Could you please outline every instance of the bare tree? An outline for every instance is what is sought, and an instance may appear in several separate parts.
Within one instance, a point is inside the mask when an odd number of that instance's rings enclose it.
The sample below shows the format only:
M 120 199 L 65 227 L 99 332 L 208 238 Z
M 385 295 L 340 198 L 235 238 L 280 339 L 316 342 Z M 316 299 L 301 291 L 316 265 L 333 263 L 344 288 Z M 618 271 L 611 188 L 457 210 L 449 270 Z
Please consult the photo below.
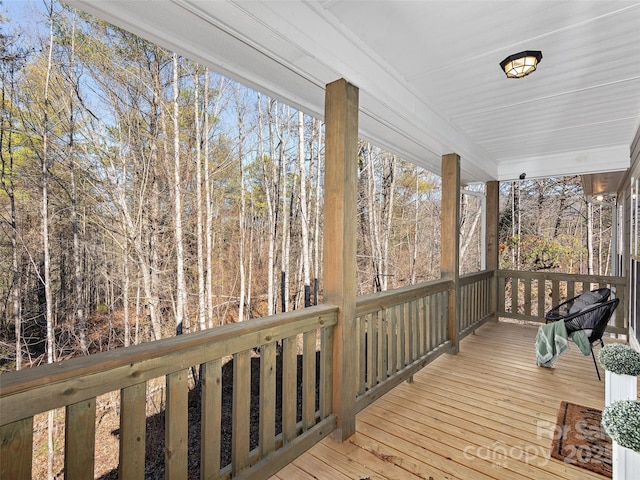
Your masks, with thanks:
M 205 330 L 207 317 L 206 302 L 204 254 L 204 243 L 203 206 L 202 175 L 202 154 L 201 150 L 202 138 L 202 133 L 200 125 L 200 118 L 201 114 L 200 109 L 199 94 L 200 84 L 198 67 L 194 74 L 194 122 L 196 137 L 196 206 L 197 226 L 196 230 L 197 252 L 198 280 L 198 310 L 199 326 L 200 330 Z
M 291 205 L 287 205 L 288 197 L 288 172 L 285 149 L 288 140 L 290 127 L 289 118 L 289 107 L 282 105 L 281 114 L 281 120 L 277 126 L 276 130 L 278 137 L 279 144 L 278 151 L 278 157 L 280 176 L 282 211 L 281 257 L 281 279 L 280 283 L 281 297 L 281 311 L 285 312 L 289 310 L 289 282 L 290 254 L 291 236 L 290 232 L 291 212 L 292 210 Z
M 0 67 L 1 81 L 0 89 L 1 95 L 1 113 L 2 127 L 0 131 L 0 183 L 9 201 L 9 217 L 6 223 L 10 231 L 11 245 L 11 268 L 12 272 L 10 288 L 10 298 L 11 312 L 7 316 L 13 318 L 14 328 L 16 353 L 15 358 L 17 371 L 22 368 L 22 318 L 20 304 L 20 274 L 17 215 L 16 204 L 16 190 L 14 180 L 14 168 L 15 162 L 13 145 L 15 120 L 13 100 L 16 94 L 16 72 L 24 58 L 24 54 L 16 50 L 10 51 L 9 48 L 14 40 L 4 36 L 2 47 L 2 55 L 3 61 Z
M 44 93 L 43 98 L 44 106 L 41 133 L 42 149 L 40 154 L 42 199 L 41 210 L 43 250 L 43 277 L 46 305 L 47 363 L 55 363 L 55 344 L 52 287 L 51 282 L 51 256 L 49 238 L 49 188 L 48 184 L 49 178 L 48 174 L 50 158 L 50 132 L 49 117 L 50 99 L 49 95 L 50 83 L 53 67 L 54 27 L 54 21 L 53 0 L 49 7 L 49 30 L 46 73 L 43 89 Z M 53 480 L 54 442 L 54 410 L 48 412 L 48 452 L 47 467 L 48 477 Z
M 312 139 L 315 138 L 317 143 L 316 153 L 315 198 L 314 233 L 314 269 L 313 302 L 316 306 L 319 302 L 319 289 L 320 267 L 320 244 L 321 246 L 320 227 L 321 199 L 321 156 L 322 134 L 321 122 L 313 117 L 312 122 Z M 313 146 L 311 149 L 313 153 Z
M 301 217 L 300 215 L 302 262 L 304 293 L 304 306 L 308 308 L 311 304 L 310 268 L 309 238 L 309 220 L 307 200 L 307 192 L 304 149 L 304 113 L 298 110 L 298 171 L 300 198 L 300 205 Z
M 181 170 L 180 147 L 180 139 L 179 135 L 180 131 L 179 112 L 179 86 L 178 82 L 179 76 L 179 69 L 178 56 L 175 52 L 173 55 L 173 112 L 174 130 L 173 134 L 174 142 L 174 212 L 176 247 L 177 298 L 176 317 L 176 333 L 181 334 L 184 330 L 189 331 L 188 317 L 187 290 L 184 271 L 184 254 L 182 216 L 182 190 L 180 168 Z
M 237 122 L 238 136 L 237 140 L 238 150 L 238 160 L 240 175 L 240 194 L 239 225 L 240 238 L 239 239 L 239 266 L 240 282 L 239 305 L 238 321 L 243 321 L 245 317 L 246 272 L 245 257 L 246 235 L 246 203 L 245 180 L 245 174 L 243 152 L 243 146 L 245 138 L 245 106 L 241 98 L 241 88 L 238 83 L 236 90 L 236 100 Z

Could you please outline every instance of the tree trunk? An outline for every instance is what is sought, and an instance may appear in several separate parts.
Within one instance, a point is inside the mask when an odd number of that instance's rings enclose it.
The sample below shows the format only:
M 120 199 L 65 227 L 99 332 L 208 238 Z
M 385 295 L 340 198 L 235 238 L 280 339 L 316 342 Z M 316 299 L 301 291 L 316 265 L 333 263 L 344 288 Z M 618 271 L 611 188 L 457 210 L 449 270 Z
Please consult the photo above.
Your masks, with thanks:
M 314 229 L 314 262 L 313 305 L 319 305 L 319 288 L 320 266 L 320 225 L 321 203 L 321 166 L 320 151 L 322 144 L 322 130 L 320 122 L 314 118 L 313 121 L 313 131 L 317 132 L 316 168 L 315 222 Z
M 275 102 L 267 97 L 266 102 L 268 108 L 266 120 L 262 110 L 262 97 L 258 92 L 258 144 L 263 185 L 267 207 L 268 250 L 267 257 L 267 316 L 273 315 L 275 310 L 275 249 L 278 231 L 276 222 L 277 212 L 277 204 L 274 198 L 277 198 L 277 164 L 275 161 L 275 143 L 273 127 L 274 120 L 272 110 Z M 268 127 L 269 149 L 268 157 L 265 156 L 263 128 L 266 122 Z
M 244 125 L 244 105 L 242 105 L 240 94 L 240 86 L 238 85 L 236 93 L 236 97 L 237 103 L 236 108 L 237 112 L 238 144 L 238 161 L 240 172 L 240 195 L 239 226 L 240 235 L 239 244 L 239 262 L 240 284 L 238 322 L 245 320 L 245 296 L 246 290 L 245 253 L 246 231 L 246 210 L 245 183 L 243 159 Z
M 278 155 L 280 164 L 282 195 L 282 227 L 281 250 L 281 311 L 285 312 L 289 310 L 289 277 L 290 259 L 289 255 L 290 249 L 290 209 L 287 208 L 288 181 L 288 170 L 286 160 L 285 146 L 287 142 L 283 132 L 279 132 L 279 147 Z M 282 105 L 282 111 L 283 123 L 282 130 L 288 129 L 288 115 L 289 107 Z
M 155 47 L 154 52 L 154 63 L 150 68 L 154 80 L 150 118 L 149 134 L 152 140 L 149 144 L 150 152 L 150 164 L 148 168 L 152 172 L 151 185 L 151 197 L 147 203 L 149 212 L 143 210 L 143 221 L 137 229 L 142 229 L 142 223 L 149 222 L 146 244 L 144 249 L 139 235 L 135 235 L 136 249 L 139 253 L 139 259 L 143 275 L 144 287 L 147 300 L 148 315 L 152 325 L 155 340 L 162 339 L 162 322 L 160 314 L 160 304 L 158 295 L 160 282 L 159 235 L 161 225 L 160 202 L 161 195 L 159 181 L 161 170 L 158 153 L 158 146 L 156 141 L 159 136 L 158 124 L 162 116 L 161 101 L 161 81 L 159 74 L 161 68 L 159 48 Z M 165 144 L 168 140 L 167 134 L 163 132 L 163 137 Z M 166 130 L 165 123 L 163 120 L 163 129 Z
M 309 223 L 307 199 L 307 194 L 304 149 L 304 115 L 300 110 L 298 113 L 298 174 L 300 185 L 300 192 L 301 230 L 302 240 L 301 238 L 303 280 L 304 290 L 304 307 L 311 306 L 310 268 L 309 239 Z
M 388 289 L 389 269 L 389 245 L 391 236 L 393 217 L 395 190 L 395 173 L 396 157 L 393 155 L 385 155 L 383 162 L 383 193 L 384 197 L 383 206 L 383 218 L 384 224 L 383 241 L 381 249 L 381 258 L 382 290 L 385 291 Z
M 416 170 L 415 194 L 414 211 L 413 234 L 412 256 L 411 267 L 410 284 L 415 285 L 417 281 L 417 267 L 418 245 L 419 216 L 420 202 L 420 190 L 419 186 L 420 172 Z
M 16 63 L 18 59 L 18 55 L 8 55 L 6 59 L 8 70 L 2 69 L 1 98 L 2 123 L 10 127 L 0 129 L 0 182 L 9 201 L 10 217 L 8 224 L 11 234 L 12 270 L 10 292 L 11 313 L 6 316 L 12 318 L 14 324 L 16 359 L 16 370 L 22 370 L 22 320 L 20 304 L 21 291 L 20 284 L 20 271 L 17 226 L 18 228 L 14 179 L 14 161 L 13 132 L 14 116 L 13 99 L 15 95 L 15 75 Z
M 382 254 L 380 242 L 381 233 L 379 224 L 380 222 L 376 206 L 375 170 L 373 161 L 372 148 L 370 144 L 367 144 L 365 157 L 366 163 L 364 168 L 367 173 L 366 182 L 367 180 L 366 202 L 368 217 L 368 227 L 371 262 L 373 269 L 373 283 L 374 291 L 378 292 L 382 291 L 382 270 L 381 266 Z
M 43 248 L 44 278 L 43 277 L 46 305 L 47 363 L 55 363 L 55 345 L 52 290 L 51 279 L 49 233 L 48 194 L 49 142 L 49 112 L 50 104 L 49 93 L 51 73 L 53 66 L 53 20 L 53 3 L 51 1 L 49 11 L 49 38 L 47 67 L 44 88 L 44 115 L 42 123 L 42 131 L 41 135 L 42 141 L 41 168 L 42 194 L 42 203 L 41 208 Z M 54 411 L 50 410 L 48 414 L 48 453 L 47 470 L 50 480 L 54 478 L 53 470 L 54 450 Z
M 86 314 L 84 306 L 84 298 L 83 291 L 84 281 L 81 254 L 79 226 L 77 190 L 75 170 L 74 144 L 75 120 L 74 116 L 75 110 L 74 95 L 69 95 L 69 141 L 68 145 L 69 149 L 68 154 L 70 172 L 71 190 L 71 216 L 73 240 L 73 262 L 74 270 L 75 310 L 74 315 L 80 343 L 80 348 L 85 355 L 89 354 L 86 337 Z M 75 55 L 75 15 L 74 15 L 71 38 L 71 58 L 69 70 L 69 80 L 74 84 L 74 90 L 77 90 L 77 82 L 74 77 Z
M 128 250 L 128 239 L 125 234 L 123 237 L 122 259 L 123 267 L 123 279 L 122 294 L 123 310 L 124 332 L 124 346 L 127 347 L 130 345 L 131 335 L 130 329 L 129 308 L 130 273 L 129 271 Z
M 473 240 L 475 231 L 481 217 L 481 205 L 478 205 L 472 213 L 467 195 L 463 195 L 462 204 L 461 206 L 462 212 L 461 216 L 462 220 L 462 225 L 460 229 L 461 240 L 460 251 L 460 256 L 461 264 L 465 260 L 467 251 Z
M 176 318 L 176 334 L 179 335 L 184 331 L 188 332 L 190 327 L 188 318 L 187 297 L 187 290 L 184 271 L 184 252 L 183 237 L 182 214 L 182 198 L 180 146 L 180 137 L 179 106 L 178 102 L 179 98 L 178 71 L 179 66 L 178 61 L 178 56 L 175 52 L 173 55 L 173 110 L 174 130 L 173 134 L 174 140 L 174 188 L 175 198 L 174 198 L 176 253 L 177 295 Z
M 196 66 L 196 72 L 194 76 L 194 122 L 196 134 L 196 204 L 197 226 L 196 230 L 197 244 L 198 287 L 199 327 L 201 331 L 206 329 L 207 316 L 206 305 L 205 272 L 204 247 L 203 204 L 202 179 L 202 154 L 201 150 L 202 138 L 202 134 L 200 124 L 199 79 L 199 72 Z

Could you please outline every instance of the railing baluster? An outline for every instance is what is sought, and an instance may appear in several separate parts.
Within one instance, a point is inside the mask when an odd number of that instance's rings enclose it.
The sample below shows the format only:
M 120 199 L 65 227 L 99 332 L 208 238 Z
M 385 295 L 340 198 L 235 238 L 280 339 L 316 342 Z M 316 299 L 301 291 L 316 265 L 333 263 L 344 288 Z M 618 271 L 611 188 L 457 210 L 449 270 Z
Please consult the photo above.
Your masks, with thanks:
M 166 387 L 165 434 L 165 466 L 166 478 L 169 480 L 186 478 L 188 470 L 187 462 L 188 440 L 188 369 L 166 375 Z
M 146 435 L 146 382 L 121 389 L 120 397 L 120 424 L 119 479 L 144 479 Z
M 479 319 L 478 298 L 478 291 L 479 285 L 476 283 L 467 286 L 467 291 L 468 289 L 470 299 L 467 308 L 467 322 L 465 327 L 469 327 L 476 321 Z
M 398 340 L 399 336 L 398 333 L 397 310 L 395 305 L 387 310 L 389 317 L 390 328 L 389 345 L 390 345 L 389 374 L 391 375 L 395 374 L 398 370 L 398 356 L 399 344 Z
M 411 314 L 413 335 L 412 340 L 412 344 L 411 361 L 415 361 L 419 355 L 419 347 L 420 337 L 419 322 L 420 324 L 419 315 L 419 305 L 417 300 L 413 300 L 411 303 L 411 308 L 412 312 Z
M 417 329 L 417 351 L 414 357 L 414 360 L 422 356 L 425 350 L 425 321 L 426 323 L 423 298 L 420 298 L 415 301 L 416 305 Z
M 430 350 L 433 348 L 434 339 L 433 328 L 434 319 L 433 312 L 433 306 L 432 297 L 430 296 L 425 298 L 426 307 L 425 309 L 427 318 L 426 319 L 425 332 L 426 330 L 426 339 L 425 344 L 427 349 Z
M 402 311 L 401 318 L 400 320 L 402 325 L 401 339 L 401 348 L 400 352 L 401 358 L 401 368 L 404 368 L 409 362 L 409 357 L 407 353 L 410 344 L 409 319 L 409 307 L 407 303 L 403 303 L 400 307 Z
M 527 315 L 531 315 L 531 289 L 532 291 L 531 284 L 532 280 L 530 279 L 524 279 L 524 284 L 525 288 L 524 293 L 524 314 Z
M 388 377 L 389 373 L 389 346 L 390 336 L 389 325 L 389 321 L 387 317 L 387 309 L 385 309 L 380 312 L 381 322 L 382 327 L 381 329 L 382 333 L 381 337 L 382 345 L 381 365 L 380 366 L 380 380 L 381 382 L 385 381 Z
M 269 343 L 260 347 L 260 385 L 259 418 L 259 440 L 260 458 L 264 458 L 270 454 L 275 450 L 275 419 L 276 397 L 276 343 Z
M 478 289 L 479 285 L 476 283 L 466 286 L 469 294 L 469 302 L 467 308 L 467 321 L 464 327 L 469 327 L 476 321 L 479 319 L 478 298 Z
M 96 407 L 96 397 L 70 405 L 66 406 L 65 425 L 65 467 L 65 478 L 74 479 L 94 479 L 95 439 Z
M 222 380 L 221 359 L 215 359 L 202 365 L 201 379 L 202 383 L 201 430 L 201 479 L 214 479 L 219 478 L 220 470 L 221 443 L 220 439 L 222 402 Z
M 328 417 L 332 411 L 332 396 L 333 374 L 332 366 L 333 338 L 333 328 L 322 328 L 321 333 L 321 344 L 320 357 L 321 361 L 320 370 L 320 410 L 322 419 Z M 363 385 L 362 380 L 360 385 Z
M 303 344 L 302 395 L 302 424 L 305 431 L 313 426 L 315 422 L 316 361 L 316 344 L 317 332 L 315 330 L 303 333 Z
M 546 282 L 544 278 L 538 278 L 538 316 L 543 319 L 547 311 L 546 306 Z
M 575 282 L 571 280 L 567 280 L 567 294 L 566 299 L 569 299 L 575 297 Z
M 237 475 L 249 466 L 249 444 L 250 420 L 251 377 L 251 351 L 247 350 L 233 355 L 233 393 L 232 416 L 232 474 Z
M 33 417 L 29 417 L 0 427 L 0 444 L 2 447 L 0 451 L 0 478 L 20 480 L 31 480 L 32 476 L 33 429 Z
M 505 294 L 506 290 L 506 277 L 499 277 L 497 280 L 498 309 L 497 315 L 498 317 L 502 314 L 506 313 L 506 298 Z
M 283 340 L 283 344 L 282 361 L 283 365 L 282 380 L 282 427 L 284 444 L 289 443 L 295 439 L 296 433 L 297 390 L 297 357 L 296 353 L 297 341 L 296 335 Z
M 377 334 L 376 329 L 376 323 L 374 320 L 373 314 L 369 314 L 366 316 L 367 320 L 367 388 L 370 389 L 375 385 L 377 376 L 375 359 L 376 353 L 376 338 Z
M 376 378 L 375 384 L 381 383 L 386 378 L 384 369 L 385 355 L 385 349 L 384 347 L 386 339 L 386 335 L 383 315 L 384 309 L 374 314 L 376 329 L 376 356 L 375 369 L 376 373 L 375 380 Z
M 440 293 L 436 293 L 430 297 L 432 314 L 431 323 L 432 321 L 432 349 L 442 343 L 443 333 L 446 328 L 446 316 L 445 312 L 448 295 L 447 291 Z
M 490 290 L 490 286 L 489 279 L 485 279 L 482 281 L 480 294 L 481 302 L 481 306 L 482 318 L 483 318 L 490 314 L 489 305 L 489 299 L 491 294 Z
M 362 395 L 366 391 L 367 379 L 367 325 L 366 316 L 359 316 L 357 324 L 357 330 L 358 339 L 357 344 L 359 351 L 357 356 L 359 377 L 358 395 Z
M 552 305 L 557 305 L 560 303 L 559 284 L 559 280 L 552 280 Z
M 429 296 L 430 314 L 430 323 L 429 327 L 430 333 L 430 341 L 429 348 L 432 349 L 436 347 L 440 341 L 437 331 L 439 320 L 440 322 L 440 316 L 438 310 L 438 294 Z

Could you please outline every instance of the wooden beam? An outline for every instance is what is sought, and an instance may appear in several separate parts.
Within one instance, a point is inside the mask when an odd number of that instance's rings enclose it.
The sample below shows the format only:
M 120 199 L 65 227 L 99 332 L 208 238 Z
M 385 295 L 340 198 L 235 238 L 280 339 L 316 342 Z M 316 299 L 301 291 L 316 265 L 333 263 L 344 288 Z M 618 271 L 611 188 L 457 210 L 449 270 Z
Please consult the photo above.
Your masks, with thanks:
M 496 274 L 499 267 L 499 181 L 491 181 L 486 183 L 486 227 L 485 231 L 486 259 L 486 269 L 494 272 L 494 276 L 490 284 L 490 291 L 489 296 L 491 303 L 490 307 L 494 318 L 498 319 L 497 310 L 498 312 L 497 293 L 497 278 Z
M 338 307 L 338 323 L 334 339 L 333 356 L 334 363 L 333 408 L 337 415 L 337 438 L 345 440 L 355 432 L 355 402 L 357 381 L 356 356 L 355 328 L 356 298 L 356 229 L 358 113 L 359 92 L 357 88 L 341 78 L 327 85 L 325 103 L 325 181 L 323 265 L 324 275 L 324 302 Z
M 459 349 L 459 307 L 458 303 L 459 293 L 459 243 L 460 197 L 460 157 L 454 153 L 442 156 L 442 196 L 441 229 L 441 279 L 453 280 L 453 286 L 449 293 L 447 316 L 447 337 L 452 343 L 452 353 L 457 353 Z

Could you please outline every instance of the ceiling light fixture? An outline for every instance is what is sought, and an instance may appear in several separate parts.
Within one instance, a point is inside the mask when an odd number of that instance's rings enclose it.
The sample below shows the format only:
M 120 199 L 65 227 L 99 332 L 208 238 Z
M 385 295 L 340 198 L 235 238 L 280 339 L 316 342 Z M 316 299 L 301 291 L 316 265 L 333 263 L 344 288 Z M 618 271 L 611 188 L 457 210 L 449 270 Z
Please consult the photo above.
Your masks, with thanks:
M 531 73 L 536 70 L 538 64 L 542 58 L 542 51 L 524 51 L 519 53 L 509 56 L 502 61 L 500 65 L 508 78 L 521 78 Z

